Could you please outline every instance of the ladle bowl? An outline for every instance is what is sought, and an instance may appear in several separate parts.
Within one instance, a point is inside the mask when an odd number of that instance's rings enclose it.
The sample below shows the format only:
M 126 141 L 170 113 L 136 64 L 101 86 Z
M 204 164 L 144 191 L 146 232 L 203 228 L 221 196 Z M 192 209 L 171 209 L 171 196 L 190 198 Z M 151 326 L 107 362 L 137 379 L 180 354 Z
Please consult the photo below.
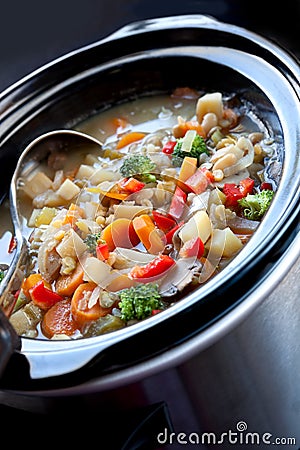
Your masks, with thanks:
M 10 207 L 11 217 L 14 229 L 14 235 L 16 248 L 12 262 L 0 287 L 0 305 L 8 318 L 13 310 L 15 299 L 11 293 L 17 285 L 20 274 L 25 271 L 29 260 L 28 255 L 28 246 L 24 237 L 23 228 L 24 219 L 20 213 L 19 204 L 20 200 L 17 194 L 18 187 L 21 177 L 28 177 L 51 153 L 58 152 L 66 152 L 75 151 L 80 147 L 88 147 L 102 149 L 102 143 L 95 138 L 87 134 L 77 131 L 69 129 L 61 129 L 48 132 L 39 136 L 29 143 L 20 155 L 18 162 L 13 175 L 10 187 Z

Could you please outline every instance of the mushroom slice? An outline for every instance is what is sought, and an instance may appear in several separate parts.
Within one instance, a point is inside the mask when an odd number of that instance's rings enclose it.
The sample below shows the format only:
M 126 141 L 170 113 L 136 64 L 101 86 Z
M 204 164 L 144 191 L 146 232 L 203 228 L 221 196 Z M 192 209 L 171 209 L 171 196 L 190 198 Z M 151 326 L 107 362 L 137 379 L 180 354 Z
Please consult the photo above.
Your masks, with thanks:
M 62 261 L 53 244 L 46 240 L 40 247 L 38 255 L 38 267 L 43 279 L 50 283 L 52 283 L 57 277 L 59 273 Z
M 181 258 L 177 260 L 175 265 L 168 271 L 168 275 L 160 281 L 159 285 L 160 294 L 164 297 L 171 297 L 180 292 L 189 284 L 191 283 L 195 274 L 199 272 L 202 267 L 202 263 L 197 259 L 193 257 L 194 258 Z

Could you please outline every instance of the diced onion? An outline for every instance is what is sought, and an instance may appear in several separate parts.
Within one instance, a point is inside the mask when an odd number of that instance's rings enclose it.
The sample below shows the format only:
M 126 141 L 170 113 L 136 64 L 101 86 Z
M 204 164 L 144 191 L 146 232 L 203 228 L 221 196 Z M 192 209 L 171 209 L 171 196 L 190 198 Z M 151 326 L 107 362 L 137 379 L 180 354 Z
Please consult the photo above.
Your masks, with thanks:
M 88 306 L 89 310 L 91 308 L 98 302 L 101 290 L 101 288 L 102 287 L 98 286 L 93 290 L 88 302 Z

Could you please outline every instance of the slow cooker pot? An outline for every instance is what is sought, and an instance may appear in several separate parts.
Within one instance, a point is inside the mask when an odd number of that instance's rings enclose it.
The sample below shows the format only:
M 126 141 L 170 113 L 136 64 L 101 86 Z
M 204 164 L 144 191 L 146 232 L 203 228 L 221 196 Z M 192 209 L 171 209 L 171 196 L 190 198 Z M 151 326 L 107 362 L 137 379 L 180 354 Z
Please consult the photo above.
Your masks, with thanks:
M 2 401 L 13 403 L 13 398 L 61 397 L 108 391 L 130 385 L 173 367 L 181 366 L 202 353 L 208 352 L 211 346 L 226 340 L 226 335 L 240 325 L 258 307 L 293 268 L 300 252 L 299 215 L 300 154 L 300 73 L 298 61 L 278 45 L 244 29 L 200 15 L 189 15 L 154 19 L 131 24 L 103 40 L 68 54 L 43 67 L 16 83 L 1 94 L 0 125 L 1 146 L 0 163 L 6 169 L 0 181 L 2 199 L 8 195 L 10 182 L 20 152 L 35 138 L 43 133 L 60 128 L 73 128 L 84 119 L 119 102 L 145 95 L 170 92 L 177 86 L 188 86 L 208 91 L 239 92 L 256 107 L 260 117 L 275 132 L 280 158 L 280 180 L 274 201 L 259 228 L 247 245 L 222 272 L 168 310 L 148 320 L 129 328 L 99 337 L 69 342 L 32 340 L 27 338 L 18 338 L 10 328 L 4 327 L 1 338 L 3 372 L 0 382 Z M 1 286 L 2 300 L 7 294 L 10 284 L 9 278 L 22 259 L 23 237 L 17 232 L 18 243 L 9 277 Z M 295 339 L 299 334 L 299 330 L 295 330 Z

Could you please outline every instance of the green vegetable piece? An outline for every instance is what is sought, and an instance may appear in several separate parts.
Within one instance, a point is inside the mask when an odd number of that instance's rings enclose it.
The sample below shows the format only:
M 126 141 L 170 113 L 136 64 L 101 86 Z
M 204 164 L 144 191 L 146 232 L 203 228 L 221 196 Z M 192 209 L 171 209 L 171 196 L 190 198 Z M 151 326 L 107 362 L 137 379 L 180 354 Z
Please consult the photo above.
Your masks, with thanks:
M 119 304 L 119 307 L 121 311 L 121 317 L 124 321 L 135 320 L 142 320 L 150 316 L 153 310 L 164 309 L 164 304 L 161 300 L 161 296 L 158 289 L 158 285 L 150 283 L 148 284 L 140 284 L 130 288 L 120 291 L 119 294 L 121 301 Z
M 106 242 L 105 241 L 101 239 L 101 232 L 96 232 L 98 233 L 92 233 L 88 234 L 84 240 L 84 242 L 87 246 L 88 247 L 88 251 L 93 255 L 96 256 L 96 248 L 98 244 L 102 243 Z
M 206 145 L 204 140 L 200 135 L 196 134 L 195 138 L 194 138 L 191 146 L 190 151 L 187 152 L 182 150 L 182 148 L 183 142 L 185 138 L 181 138 L 177 139 L 177 142 L 174 148 L 174 150 L 172 154 L 172 161 L 173 165 L 178 166 L 181 158 L 181 164 L 185 156 L 187 156 L 197 158 L 199 163 L 200 154 L 205 153 L 209 156 L 209 151 Z
M 84 337 L 91 337 L 100 335 L 108 333 L 115 331 L 124 327 L 125 325 L 124 321 L 122 321 L 120 317 L 114 316 L 110 314 L 105 315 L 107 316 L 101 317 L 95 321 L 92 321 L 84 330 Z
M 147 183 L 157 181 L 154 175 L 149 173 L 156 169 L 156 165 L 151 160 L 148 156 L 142 155 L 134 154 L 125 159 L 125 160 L 120 168 L 120 171 L 123 177 L 133 177 L 138 175 L 141 182 Z
M 243 208 L 243 213 L 245 217 L 251 220 L 257 220 L 261 219 L 269 207 L 274 195 L 274 191 L 266 189 L 254 194 L 249 194 L 243 198 L 238 200 L 238 204 Z

